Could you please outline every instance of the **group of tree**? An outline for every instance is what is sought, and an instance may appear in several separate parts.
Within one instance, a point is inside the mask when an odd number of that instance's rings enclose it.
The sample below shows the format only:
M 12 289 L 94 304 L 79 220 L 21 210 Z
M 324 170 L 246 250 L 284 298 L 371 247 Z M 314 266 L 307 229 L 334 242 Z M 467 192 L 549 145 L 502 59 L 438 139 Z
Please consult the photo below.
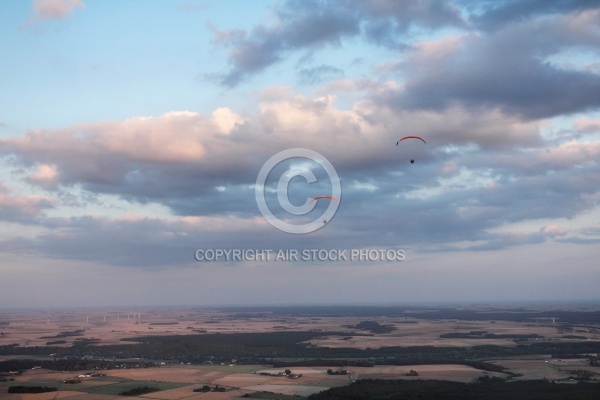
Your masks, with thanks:
M 126 391 L 119 393 L 119 395 L 126 396 L 136 396 L 155 392 L 160 391 L 160 389 L 155 387 L 143 386 L 139 386 L 141 387 L 136 387 Z
M 368 320 L 370 321 L 363 321 L 355 325 L 346 325 L 345 327 L 353 329 L 363 330 L 367 330 L 373 333 L 388 333 L 397 329 L 394 326 L 389 324 L 384 325 L 380 324 L 376 321 Z
M 83 336 L 85 330 L 81 329 L 77 329 L 79 330 L 69 331 L 65 331 L 53 336 L 42 336 L 41 339 L 47 339 L 62 338 L 78 336 Z
M 24 386 L 18 385 L 20 386 L 10 386 L 8 389 L 8 393 L 43 393 L 57 391 L 57 387 L 37 386 Z
M 228 388 L 221 386 L 217 385 L 213 387 L 209 385 L 203 385 L 202 387 L 193 389 L 193 392 L 226 392 Z
M 348 371 L 343 369 L 337 370 L 328 369 L 327 372 L 328 375 L 346 375 L 349 373 Z

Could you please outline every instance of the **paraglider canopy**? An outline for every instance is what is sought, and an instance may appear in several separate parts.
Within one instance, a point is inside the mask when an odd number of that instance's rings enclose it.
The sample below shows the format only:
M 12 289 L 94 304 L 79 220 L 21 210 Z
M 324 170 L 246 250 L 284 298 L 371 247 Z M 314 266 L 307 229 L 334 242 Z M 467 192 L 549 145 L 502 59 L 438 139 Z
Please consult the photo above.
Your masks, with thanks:
M 418 136 L 406 136 L 398 140 L 396 145 L 398 146 L 398 144 L 402 141 L 406 139 L 417 139 L 423 141 L 425 143 L 427 142 L 422 138 Z
M 338 203 L 339 205 L 339 200 L 336 198 L 332 196 L 316 196 L 310 201 L 312 202 L 321 199 L 329 199 L 334 201 Z

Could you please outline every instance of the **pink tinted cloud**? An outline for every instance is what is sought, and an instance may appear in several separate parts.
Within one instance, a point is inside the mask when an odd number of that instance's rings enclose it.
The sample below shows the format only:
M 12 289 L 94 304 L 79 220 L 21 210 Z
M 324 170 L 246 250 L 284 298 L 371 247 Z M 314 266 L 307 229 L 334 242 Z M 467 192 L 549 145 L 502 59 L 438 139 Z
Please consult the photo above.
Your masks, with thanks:
M 581 132 L 588 133 L 600 133 L 600 119 L 582 118 L 577 120 L 574 124 L 575 129 Z
M 550 224 L 541 228 L 540 231 L 543 235 L 553 238 L 557 236 L 565 236 L 568 232 L 568 230 L 559 226 L 559 225 L 554 224 Z
M 23 26 L 27 27 L 31 26 L 40 21 L 47 20 L 59 20 L 68 17 L 75 9 L 84 7 L 84 4 L 82 0 L 33 0 L 33 13 Z
M 33 195 L 22 195 L 0 184 L 0 218 L 6 220 L 12 220 L 19 219 L 19 217 L 36 217 L 45 209 L 54 207 L 52 199 L 45 196 Z
M 37 168 L 36 172 L 30 175 L 25 179 L 30 183 L 35 184 L 40 186 L 46 189 L 55 189 L 58 185 L 58 175 L 57 166 L 53 164 L 39 164 Z

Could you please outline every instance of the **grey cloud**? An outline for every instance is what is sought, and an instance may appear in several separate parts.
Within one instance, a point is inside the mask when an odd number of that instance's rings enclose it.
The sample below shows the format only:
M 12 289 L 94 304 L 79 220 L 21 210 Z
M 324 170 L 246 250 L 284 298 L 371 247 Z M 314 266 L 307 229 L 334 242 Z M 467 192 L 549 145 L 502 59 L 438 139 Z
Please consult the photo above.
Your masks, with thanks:
M 565 243 L 569 243 L 583 245 L 595 245 L 600 243 L 600 238 L 590 238 L 574 237 L 572 238 L 563 238 L 557 239 L 557 242 Z
M 279 60 L 284 52 L 297 49 L 303 49 L 330 44 L 338 44 L 343 36 L 355 36 L 359 31 L 358 20 L 352 11 L 328 2 L 316 4 L 312 2 L 290 2 L 282 9 L 278 10 L 278 17 L 282 20 L 282 24 L 272 28 L 264 26 L 258 26 L 249 34 L 232 36 L 229 40 L 218 40 L 223 44 L 233 47 L 228 58 L 233 68 L 223 76 L 221 83 L 226 86 L 232 87 L 237 85 L 247 76 L 261 71 Z
M 280 58 L 278 51 L 285 45 L 275 39 L 261 40 L 261 36 L 266 36 L 263 32 L 253 34 L 259 38 L 251 38 L 237 44 L 230 54 L 230 62 L 236 66 L 221 78 L 221 84 L 230 87 L 236 86 L 247 76 L 262 70 L 268 66 L 278 61 Z
M 389 101 L 396 107 L 440 110 L 460 104 L 467 107 L 497 109 L 529 119 L 536 119 L 591 110 L 600 107 L 600 76 L 592 69 L 569 69 L 549 63 L 548 58 L 568 49 L 583 47 L 598 50 L 600 39 L 593 16 L 585 17 L 583 11 L 592 9 L 593 2 L 562 2 L 546 7 L 539 1 L 492 3 L 479 4 L 482 13 L 471 17 L 504 22 L 492 31 L 473 31 L 458 7 L 469 8 L 470 3 L 369 1 L 357 3 L 325 2 L 289 2 L 275 11 L 282 22 L 274 28 L 259 26 L 247 35 L 220 35 L 229 38 L 220 40 L 232 47 L 230 55 L 231 71 L 224 76 L 222 83 L 228 86 L 235 86 L 251 74 L 258 73 L 279 60 L 284 53 L 304 49 L 313 49 L 325 44 L 337 45 L 345 38 L 363 35 L 379 45 L 405 50 L 411 48 L 404 63 L 399 64 L 404 83 L 401 91 L 388 93 Z M 409 28 L 416 26 L 431 30 L 447 27 L 456 27 L 468 32 L 453 51 L 440 44 L 439 52 L 425 53 L 417 46 L 405 43 Z M 301 70 L 301 81 L 311 83 L 315 80 L 304 80 L 308 72 L 319 70 L 318 66 Z M 507 26 L 509 16 L 513 24 Z
M 480 29 L 484 30 L 495 29 L 513 23 L 517 23 L 529 18 L 544 15 L 560 14 L 579 11 L 596 8 L 599 4 L 593 0 L 566 0 L 556 1 L 534 0 L 516 0 L 494 1 L 496 0 L 480 1 L 469 0 L 463 1 L 458 0 L 458 3 L 463 5 L 467 8 L 475 7 L 479 7 L 483 8 L 480 14 L 472 16 L 472 22 Z
M 474 155 L 455 155 L 459 171 L 466 169 L 471 174 L 482 177 L 473 182 L 464 182 L 457 180 L 452 184 L 441 181 L 444 177 L 436 174 L 430 164 L 439 166 L 445 160 L 425 161 L 428 165 L 419 165 L 417 171 L 398 175 L 401 166 L 387 173 L 379 171 L 376 179 L 377 189 L 370 191 L 362 191 L 347 187 L 344 192 L 346 207 L 356 203 L 355 209 L 345 211 L 353 218 L 340 223 L 350 230 L 346 225 L 356 224 L 355 228 L 375 235 L 380 242 L 393 241 L 410 244 L 418 243 L 439 246 L 456 240 L 477 241 L 483 240 L 488 244 L 474 246 L 472 250 L 490 249 L 517 245 L 520 239 L 511 241 L 509 237 L 496 237 L 487 231 L 505 224 L 545 218 L 572 218 L 598 205 L 597 189 L 600 185 L 600 176 L 597 163 L 583 160 L 569 164 L 557 163 L 550 168 L 543 156 L 544 150 L 511 156 L 507 150 L 503 166 L 496 165 L 497 152 L 489 151 Z M 537 243 L 549 235 L 536 232 L 523 239 L 526 243 Z M 412 191 L 416 189 L 422 190 L 424 197 L 413 197 Z M 476 181 L 482 178 L 483 182 L 471 187 Z M 529 162 L 529 167 L 522 167 L 525 161 Z
M 440 190 L 439 177 L 427 177 L 445 160 L 432 161 L 399 175 L 398 170 L 410 167 L 399 167 L 395 170 L 366 171 L 347 169 L 340 170 L 343 187 L 342 202 L 337 214 L 324 228 L 313 234 L 296 236 L 284 234 L 266 223 L 258 213 L 252 191 L 234 187 L 232 193 L 216 193 L 190 198 L 180 197 L 180 204 L 170 206 L 189 215 L 199 214 L 212 215 L 211 219 L 188 226 L 180 219 L 173 222 L 158 219 L 126 220 L 112 220 L 88 217 L 43 221 L 52 231 L 31 239 L 20 238 L 2 242 L 0 246 L 3 251 L 28 254 L 33 248 L 37 256 L 99 261 L 114 265 L 156 268 L 190 264 L 195 250 L 201 248 L 273 249 L 360 248 L 372 246 L 397 248 L 428 247 L 449 249 L 455 241 L 473 242 L 472 246 L 462 247 L 463 251 L 483 251 L 544 242 L 550 237 L 546 232 L 538 231 L 523 235 L 492 234 L 489 230 L 508 223 L 538 218 L 571 217 L 597 205 L 593 195 L 582 201 L 600 185 L 600 178 L 594 167 L 574 180 L 572 170 L 568 168 L 551 175 L 539 170 L 536 175 L 519 177 L 518 172 L 505 166 L 506 179 L 495 177 L 500 183 L 494 186 L 456 187 L 421 198 L 409 195 L 415 190 Z M 351 181 L 362 180 L 369 176 L 377 187 L 370 190 L 351 185 Z M 255 211 L 233 218 L 231 210 L 237 207 Z M 468 170 L 486 169 L 485 165 L 470 164 Z M 227 203 L 219 208 L 218 202 Z M 475 161 L 483 164 L 483 158 Z
M 490 64 L 495 64 L 495 71 L 491 70 L 489 65 L 485 65 L 487 60 L 481 60 L 480 68 L 474 69 L 464 65 L 458 65 L 456 69 L 449 70 L 437 79 L 429 79 L 430 75 L 420 77 L 407 83 L 407 91 L 401 94 L 401 104 L 407 107 L 428 108 L 444 108 L 459 102 L 468 107 L 498 107 L 509 113 L 520 115 L 525 118 L 535 119 L 586 111 L 600 107 L 600 76 L 594 74 L 562 70 L 534 60 L 507 65 L 506 69 L 490 60 Z
M 555 239 L 559 242 L 566 243 L 571 243 L 582 244 L 587 245 L 600 243 L 600 225 L 596 225 L 579 229 L 574 232 L 570 232 Z
M 156 269 L 198 264 L 194 253 L 199 249 L 271 249 L 286 248 L 285 237 L 265 223 L 261 224 L 230 217 L 212 218 L 191 222 L 184 219 L 134 218 L 114 219 L 87 216 L 58 219 L 47 219 L 46 224 L 51 228 L 33 237 L 24 237 L 14 236 L 7 240 L 0 240 L 0 250 L 9 253 L 48 258 L 98 262 L 110 265 L 151 269 Z
M 483 244 L 479 244 L 467 247 L 463 250 L 472 251 L 487 251 L 504 249 L 516 246 L 520 246 L 530 244 L 538 244 L 543 243 L 546 239 L 543 235 L 535 233 L 531 234 L 514 236 L 510 235 L 500 235 L 496 238 L 488 240 Z
M 510 29 L 478 34 L 469 34 L 446 44 L 439 43 L 437 48 L 421 47 L 409 52 L 407 60 L 399 67 L 406 80 L 403 89 L 389 95 L 389 101 L 397 107 L 417 108 L 439 110 L 459 104 L 472 108 L 496 109 L 528 119 L 545 118 L 600 108 L 600 75 L 582 70 L 568 69 L 551 64 L 547 59 L 563 50 L 582 47 L 597 50 L 600 37 L 593 22 L 574 27 L 582 17 L 576 13 L 540 21 L 526 21 Z
M 92 260 L 104 251 L 106 262 L 117 265 L 182 265 L 198 246 L 282 248 L 355 248 L 373 246 L 443 247 L 458 241 L 475 242 L 471 250 L 517 246 L 517 242 L 488 233 L 501 225 L 539 218 L 570 218 L 597 206 L 596 188 L 600 185 L 595 144 L 545 141 L 539 134 L 540 124 L 493 112 L 480 112 L 457 108 L 439 112 L 403 110 L 395 113 L 364 96 L 350 111 L 338 110 L 328 98 L 309 99 L 287 91 L 265 95 L 258 114 L 245 119 L 226 134 L 215 134 L 216 125 L 207 124 L 205 116 L 181 114 L 144 119 L 43 131 L 1 141 L 0 150 L 12 156 L 20 168 L 43 163 L 56 166 L 59 187 L 77 187 L 92 195 L 112 194 L 131 201 L 133 212 L 137 203 L 154 202 L 169 208 L 175 216 L 210 216 L 206 226 L 176 228 L 177 223 L 158 220 L 126 221 L 102 219 L 38 220 L 41 226 L 57 230 L 34 238 L 3 243 L 4 250 L 16 252 L 34 248 L 57 257 L 64 251 L 70 258 Z M 257 208 L 253 187 L 259 169 L 272 154 L 290 147 L 306 147 L 320 152 L 334 164 L 342 181 L 342 204 L 335 218 L 316 234 L 293 238 L 266 224 Z M 417 149 L 417 161 L 413 166 L 395 142 L 403 132 L 427 134 L 428 143 Z M 158 142 L 159 147 L 132 148 L 126 144 L 130 135 L 145 142 Z M 301 199 L 317 194 L 310 188 L 298 192 Z M 375 84 L 366 94 L 376 96 L 379 90 Z M 187 153 L 200 142 L 198 153 Z M 534 242 L 541 237 L 539 232 L 530 238 Z M 180 142 L 186 145 L 169 148 Z M 63 199 L 72 203 L 78 199 Z
M 12 222 L 17 222 L 27 224 L 34 224 L 40 216 L 46 211 L 55 208 L 55 203 L 51 197 L 40 195 L 30 195 L 21 193 L 20 191 L 0 183 L 0 220 Z
M 303 68 L 298 71 L 299 81 L 302 84 L 307 84 L 311 85 L 320 83 L 329 80 L 338 79 L 343 76 L 343 71 L 335 67 L 326 65 L 314 66 L 316 67 Z
M 369 0 L 358 3 L 358 7 L 365 12 L 364 17 L 369 23 L 371 18 L 376 21 L 381 20 L 392 22 L 396 27 L 395 33 L 405 32 L 411 28 L 417 26 L 432 29 L 436 29 L 446 27 L 465 27 L 466 23 L 459 8 L 455 6 L 452 2 L 446 1 L 427 0 L 414 2 L 387 0 Z M 352 1 L 347 1 L 345 5 L 350 6 L 357 5 L 357 3 Z
M 405 49 L 409 47 L 401 37 L 412 27 L 418 26 L 435 29 L 451 26 L 465 26 L 458 9 L 450 4 L 433 1 L 407 2 L 385 1 L 367 1 L 363 2 L 345 1 L 295 1 L 287 2 L 274 11 L 281 23 L 274 27 L 257 26 L 249 33 L 237 31 L 227 32 L 220 32 L 215 29 L 215 43 L 231 48 L 229 55 L 231 70 L 222 76 L 221 83 L 229 87 L 234 87 L 251 75 L 262 71 L 282 58 L 283 54 L 297 50 L 312 49 L 327 45 L 340 45 L 345 38 L 358 37 L 363 31 L 366 38 L 377 45 L 397 49 Z
M 160 221 L 147 220 L 135 222 L 105 220 L 100 218 L 93 218 L 85 217 L 60 223 L 61 227 L 33 238 L 16 237 L 9 240 L 0 242 L 0 247 L 3 251 L 32 256 L 42 256 L 48 258 L 99 261 L 112 265 L 153 267 L 162 266 L 180 265 L 193 262 L 193 245 L 184 235 L 170 234 L 168 227 Z

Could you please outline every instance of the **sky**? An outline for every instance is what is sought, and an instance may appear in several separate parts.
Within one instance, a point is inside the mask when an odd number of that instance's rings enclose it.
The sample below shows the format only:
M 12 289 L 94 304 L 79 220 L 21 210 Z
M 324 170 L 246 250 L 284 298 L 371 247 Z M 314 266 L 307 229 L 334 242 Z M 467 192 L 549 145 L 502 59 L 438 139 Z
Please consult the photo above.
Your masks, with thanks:
M 403 1 L 381 0 L 254 0 L 120 0 L 5 0 L 0 7 L 0 308 L 30 307 L 184 305 L 378 304 L 533 301 L 600 301 L 600 5 L 595 1 L 493 0 Z M 267 163 L 283 151 L 297 152 L 273 165 L 263 181 L 258 178 Z M 292 226 L 314 226 L 309 232 L 297 234 L 278 229 L 273 219 Z M 301 214 L 286 211 L 282 198 L 293 209 L 312 208 Z M 333 195 L 337 178 L 341 189 L 335 199 L 313 197 Z M 242 257 L 210 256 L 236 250 Z M 271 214 L 265 216 L 259 205 L 261 195 Z M 323 162 L 334 168 L 335 180 Z

